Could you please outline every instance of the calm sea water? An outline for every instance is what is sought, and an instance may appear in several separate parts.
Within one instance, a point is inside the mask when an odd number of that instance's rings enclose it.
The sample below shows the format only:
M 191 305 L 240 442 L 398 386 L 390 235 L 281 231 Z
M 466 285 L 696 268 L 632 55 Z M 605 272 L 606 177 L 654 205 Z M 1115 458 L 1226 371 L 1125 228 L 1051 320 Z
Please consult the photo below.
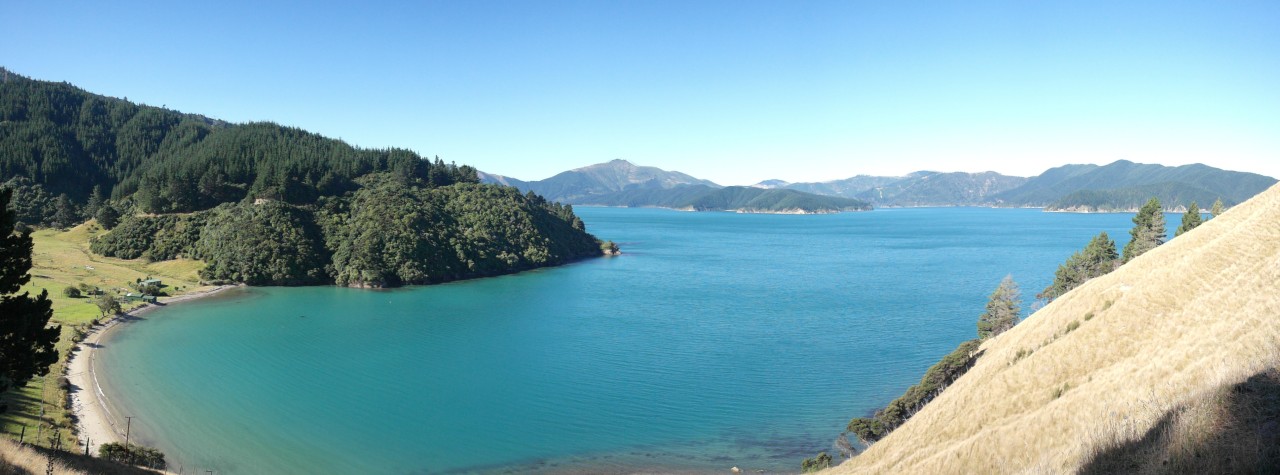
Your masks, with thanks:
M 580 208 L 578 212 L 595 235 L 620 242 L 625 254 L 516 275 L 443 285 L 382 291 L 335 288 L 253 288 L 158 311 L 112 335 L 98 361 L 119 414 L 134 415 L 133 438 L 163 449 L 174 467 L 189 473 L 421 473 L 529 471 L 574 472 L 710 470 L 795 471 L 803 458 L 828 449 L 850 417 L 864 415 L 894 398 L 960 342 L 974 337 L 976 319 L 999 280 L 1010 273 L 1022 286 L 1025 303 L 1050 282 L 1055 267 L 1101 229 L 1125 242 L 1132 214 L 1060 214 L 1018 209 L 894 209 L 820 216 L 747 215 L 642 209 Z

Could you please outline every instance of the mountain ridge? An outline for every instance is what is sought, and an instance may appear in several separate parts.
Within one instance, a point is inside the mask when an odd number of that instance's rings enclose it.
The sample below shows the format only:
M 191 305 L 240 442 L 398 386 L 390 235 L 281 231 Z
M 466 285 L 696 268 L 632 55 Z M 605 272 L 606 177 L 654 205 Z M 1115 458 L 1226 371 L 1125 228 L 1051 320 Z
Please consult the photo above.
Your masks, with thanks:
M 857 199 L 878 207 L 938 207 L 963 206 L 1043 208 L 1047 211 L 1087 212 L 1132 212 L 1152 197 L 1158 198 L 1167 211 L 1182 211 L 1193 201 L 1206 208 L 1220 198 L 1227 207 L 1241 202 L 1277 182 L 1274 178 L 1252 173 L 1223 170 L 1201 164 L 1184 165 L 1175 167 L 1118 160 L 1107 165 L 1069 164 L 1051 168 L 1034 177 L 1018 177 L 993 172 L 943 172 L 924 170 L 897 177 L 863 175 L 822 182 L 791 182 L 775 179 L 763 180 L 748 187 L 763 190 L 790 190 L 823 196 Z M 624 160 L 613 160 L 560 173 L 546 180 L 527 182 L 500 175 L 481 173 L 481 181 L 512 186 L 571 203 L 616 206 L 651 206 L 672 207 L 674 197 L 691 195 L 693 191 L 684 186 L 699 185 L 709 188 L 724 188 L 711 182 L 682 173 L 635 165 Z M 644 170 L 648 180 L 637 179 L 627 170 Z

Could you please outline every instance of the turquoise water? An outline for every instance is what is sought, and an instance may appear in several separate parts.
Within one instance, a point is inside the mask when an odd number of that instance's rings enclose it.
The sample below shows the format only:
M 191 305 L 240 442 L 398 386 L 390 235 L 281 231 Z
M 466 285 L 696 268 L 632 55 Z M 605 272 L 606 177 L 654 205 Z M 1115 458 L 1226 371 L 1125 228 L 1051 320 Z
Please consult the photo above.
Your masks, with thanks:
M 577 210 L 594 234 L 620 242 L 625 254 L 509 276 L 451 284 L 383 291 L 336 288 L 252 288 L 156 311 L 112 335 L 97 358 L 118 413 L 134 416 L 134 438 L 163 449 L 175 469 L 240 473 L 429 473 L 507 471 L 604 472 L 636 469 L 722 471 L 734 465 L 748 470 L 795 471 L 803 458 L 828 449 L 850 417 L 862 415 L 891 400 L 959 342 L 974 337 L 976 317 L 999 280 L 1009 273 L 1022 285 L 1025 303 L 1050 282 L 1055 267 L 1102 229 L 1124 243 L 1132 214 L 1061 214 L 1019 209 L 898 209 L 816 216 L 747 215 L 642 209 L 584 208 Z

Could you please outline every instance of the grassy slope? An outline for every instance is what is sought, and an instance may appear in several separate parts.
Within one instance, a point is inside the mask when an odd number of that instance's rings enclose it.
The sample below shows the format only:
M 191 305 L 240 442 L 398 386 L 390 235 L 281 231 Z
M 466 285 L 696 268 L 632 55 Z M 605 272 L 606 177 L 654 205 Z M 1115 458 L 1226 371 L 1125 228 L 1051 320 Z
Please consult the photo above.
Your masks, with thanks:
M 63 326 L 62 336 L 58 344 L 61 359 L 51 367 L 45 385 L 39 376 L 24 387 L 12 390 L 3 396 L 9 405 L 8 411 L 0 415 L 0 431 L 16 440 L 23 426 L 27 426 L 27 442 L 34 440 L 43 400 L 45 424 L 52 424 L 64 438 L 63 445 L 67 446 L 75 442 L 68 429 L 72 424 L 61 403 L 65 398 L 65 392 L 58 387 L 57 380 L 61 374 L 76 328 L 84 328 L 100 314 L 96 306 L 87 298 L 74 299 L 63 296 L 62 288 L 82 282 L 105 289 L 122 288 L 139 278 L 150 276 L 163 280 L 169 293 L 178 294 L 201 289 L 197 272 L 204 264 L 198 261 L 182 259 L 148 264 L 142 260 L 125 260 L 94 255 L 88 251 L 88 239 L 103 232 L 91 221 L 66 231 L 42 230 L 33 233 L 34 247 L 32 279 L 22 290 L 37 294 L 43 289 L 48 290 L 54 311 L 53 321 Z M 46 425 L 39 443 L 47 445 L 50 426 Z
M 1280 365 L 1280 186 L 1275 186 L 1202 226 L 1069 293 L 1039 311 L 1013 329 L 983 344 L 985 352 L 973 369 L 901 427 L 857 457 L 833 469 L 837 473 L 1060 473 L 1079 470 L 1089 459 L 1143 437 L 1172 416 L 1220 396 L 1223 390 Z
M 147 475 L 159 473 L 151 470 L 120 464 L 93 457 L 63 452 L 54 455 L 53 471 L 54 475 L 76 475 L 83 474 L 106 475 Z M 49 464 L 48 454 L 52 451 L 36 447 L 19 447 L 16 443 L 0 439 L 0 474 L 45 474 Z

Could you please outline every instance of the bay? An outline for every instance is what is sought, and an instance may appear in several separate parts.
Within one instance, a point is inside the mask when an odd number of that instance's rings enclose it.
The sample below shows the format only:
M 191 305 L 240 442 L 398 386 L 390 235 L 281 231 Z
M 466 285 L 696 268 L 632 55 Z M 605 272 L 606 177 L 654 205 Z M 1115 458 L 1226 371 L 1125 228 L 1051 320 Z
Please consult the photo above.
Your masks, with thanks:
M 619 242 L 625 254 L 507 276 L 441 285 L 379 291 L 330 287 L 244 289 L 155 311 L 109 336 L 97 358 L 104 388 L 120 415 L 134 415 L 133 438 L 163 450 L 174 468 L 222 473 L 387 473 L 723 471 L 734 465 L 749 471 L 796 472 L 802 459 L 830 447 L 849 419 L 881 407 L 919 379 L 926 368 L 975 333 L 975 322 L 991 292 L 1006 273 L 1021 283 L 1025 305 L 1051 281 L 1055 267 L 1102 230 L 1124 245 L 1133 214 L 1060 214 L 1031 209 L 925 208 L 807 216 L 680 212 L 654 209 L 578 208 L 591 233 Z M 1166 215 L 1171 234 L 1180 216 Z

